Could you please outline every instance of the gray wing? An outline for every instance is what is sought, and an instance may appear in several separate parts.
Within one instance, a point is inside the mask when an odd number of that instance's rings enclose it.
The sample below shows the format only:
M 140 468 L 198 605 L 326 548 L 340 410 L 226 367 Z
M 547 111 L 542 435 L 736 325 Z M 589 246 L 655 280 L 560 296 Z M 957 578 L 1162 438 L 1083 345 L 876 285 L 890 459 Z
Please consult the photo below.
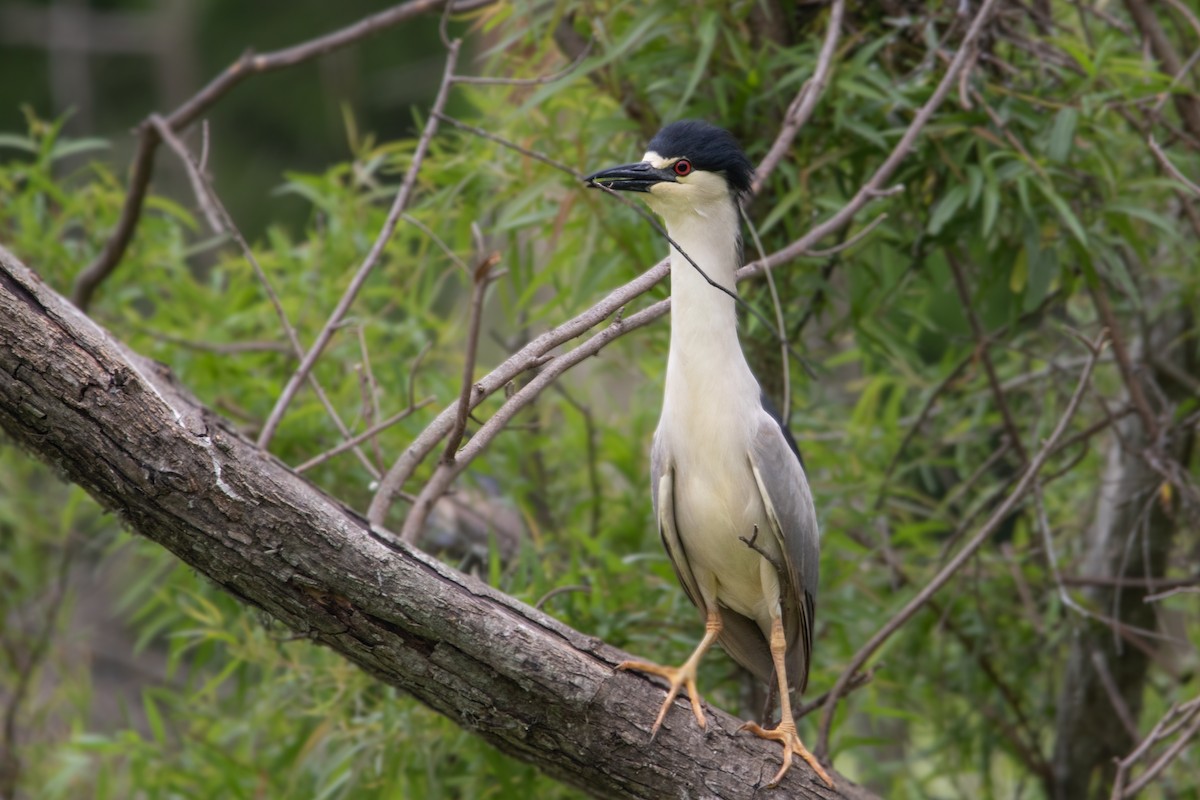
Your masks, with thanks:
M 656 433 L 651 450 L 651 491 L 656 521 L 664 547 L 679 581 L 692 604 L 705 614 L 706 607 L 691 569 L 677 530 L 674 499 L 674 470 L 661 437 Z
M 815 614 L 815 601 L 819 579 L 819 532 L 812 496 L 797 448 L 781 422 L 770 414 L 768 409 L 759 425 L 749 457 L 761 495 L 784 560 L 780 576 L 783 622 L 788 644 L 787 660 L 789 685 L 797 692 L 803 692 L 808 678 Z

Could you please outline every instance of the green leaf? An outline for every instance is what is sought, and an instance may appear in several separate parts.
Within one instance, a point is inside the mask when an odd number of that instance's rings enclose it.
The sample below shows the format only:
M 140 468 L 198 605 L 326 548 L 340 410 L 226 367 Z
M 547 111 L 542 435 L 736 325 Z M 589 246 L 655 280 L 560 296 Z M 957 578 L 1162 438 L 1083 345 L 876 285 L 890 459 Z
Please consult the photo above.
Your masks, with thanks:
M 937 235 L 963 204 L 968 197 L 968 188 L 966 184 L 958 183 L 945 193 L 932 212 L 927 229 L 930 235 Z
M 1064 199 L 1047 183 L 1040 181 L 1034 181 L 1035 186 L 1055 209 L 1059 217 L 1079 244 L 1086 249 L 1088 243 L 1088 237 L 1079 220 Z
M 84 139 L 68 139 L 57 142 L 50 152 L 51 159 L 56 161 L 72 156 L 110 149 L 110 143 L 106 140 L 98 138 L 88 138 Z
M 1023 300 L 1023 307 L 1024 311 L 1030 311 L 1038 307 L 1045 298 L 1059 273 L 1058 259 L 1055 250 L 1047 250 L 1032 266 L 1030 270 Z M 1020 253 L 1017 260 L 1021 260 Z
M 38 147 L 35 141 L 28 137 L 11 134 L 0 134 L 0 148 L 9 148 L 21 150 L 32 154 L 38 152 Z
M 1077 110 L 1069 106 L 1061 109 L 1056 116 L 1050 132 L 1047 150 L 1047 156 L 1052 162 L 1061 163 L 1066 161 L 1072 149 L 1078 114 Z
M 142 692 L 142 704 L 149 728 L 155 741 L 160 745 L 167 744 L 165 727 L 157 704 L 153 698 L 153 690 L 147 689 Z
M 1029 263 L 1028 250 L 1024 248 L 1018 251 L 1010 274 L 1009 285 L 1010 290 L 1014 293 L 1019 293 L 1026 287 L 1029 276 Z

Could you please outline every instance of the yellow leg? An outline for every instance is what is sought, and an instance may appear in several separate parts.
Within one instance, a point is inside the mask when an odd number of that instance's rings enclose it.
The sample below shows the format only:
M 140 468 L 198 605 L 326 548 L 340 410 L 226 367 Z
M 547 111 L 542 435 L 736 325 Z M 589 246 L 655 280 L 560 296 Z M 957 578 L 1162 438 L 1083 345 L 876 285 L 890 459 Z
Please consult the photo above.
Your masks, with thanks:
M 778 785 L 790 768 L 793 754 L 797 755 L 807 762 L 817 774 L 830 788 L 834 788 L 834 783 L 821 765 L 803 744 L 798 735 L 790 705 L 790 698 L 785 661 L 786 647 L 786 640 L 781 619 L 775 616 L 772 623 L 770 646 L 776 674 L 778 678 L 781 710 L 781 721 L 775 729 L 767 730 L 754 723 L 745 723 L 740 729 L 749 731 L 762 738 L 781 742 L 783 747 L 783 764 L 768 786 L 771 789 Z
M 706 728 L 706 719 L 700 704 L 700 696 L 696 686 L 697 668 L 704 655 L 715 641 L 722 628 L 721 615 L 714 609 L 707 613 L 705 635 L 695 650 L 680 668 L 665 667 L 646 662 L 626 661 L 617 666 L 617 670 L 633 670 L 661 676 L 669 680 L 670 688 L 652 729 L 652 740 L 656 735 L 668 711 L 682 687 L 686 687 L 691 706 L 700 728 Z

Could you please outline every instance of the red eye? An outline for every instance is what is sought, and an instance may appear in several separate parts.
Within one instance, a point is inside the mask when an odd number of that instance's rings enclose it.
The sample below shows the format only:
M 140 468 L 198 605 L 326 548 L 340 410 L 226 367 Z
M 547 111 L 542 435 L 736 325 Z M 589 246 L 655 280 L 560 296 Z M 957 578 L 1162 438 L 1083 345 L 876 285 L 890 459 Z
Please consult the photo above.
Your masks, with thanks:
M 681 159 L 674 163 L 673 169 L 676 175 L 681 176 L 685 176 L 691 173 L 693 169 L 691 162 L 686 159 Z

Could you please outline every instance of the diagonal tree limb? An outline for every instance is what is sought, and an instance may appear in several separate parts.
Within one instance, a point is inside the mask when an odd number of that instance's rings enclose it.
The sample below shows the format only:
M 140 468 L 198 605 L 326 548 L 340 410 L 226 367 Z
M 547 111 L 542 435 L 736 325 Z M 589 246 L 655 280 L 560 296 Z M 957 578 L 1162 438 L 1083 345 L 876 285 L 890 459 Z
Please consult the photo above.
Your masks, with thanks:
M 55 466 L 142 535 L 162 545 L 247 604 L 253 604 L 303 636 L 331 648 L 382 681 L 398 687 L 504 751 L 594 795 L 613 798 L 754 797 L 778 767 L 778 746 L 737 732 L 738 720 L 710 708 L 708 731 L 701 731 L 684 709 L 676 709 L 654 742 L 647 730 L 664 691 L 654 680 L 613 670 L 626 655 L 406 546 L 391 547 L 371 534 L 364 521 L 242 437 L 178 386 L 165 368 L 132 353 L 0 247 L 0 426 L 12 440 Z M 805 764 L 792 768 L 778 797 L 872 797 L 841 776 L 833 796 Z

